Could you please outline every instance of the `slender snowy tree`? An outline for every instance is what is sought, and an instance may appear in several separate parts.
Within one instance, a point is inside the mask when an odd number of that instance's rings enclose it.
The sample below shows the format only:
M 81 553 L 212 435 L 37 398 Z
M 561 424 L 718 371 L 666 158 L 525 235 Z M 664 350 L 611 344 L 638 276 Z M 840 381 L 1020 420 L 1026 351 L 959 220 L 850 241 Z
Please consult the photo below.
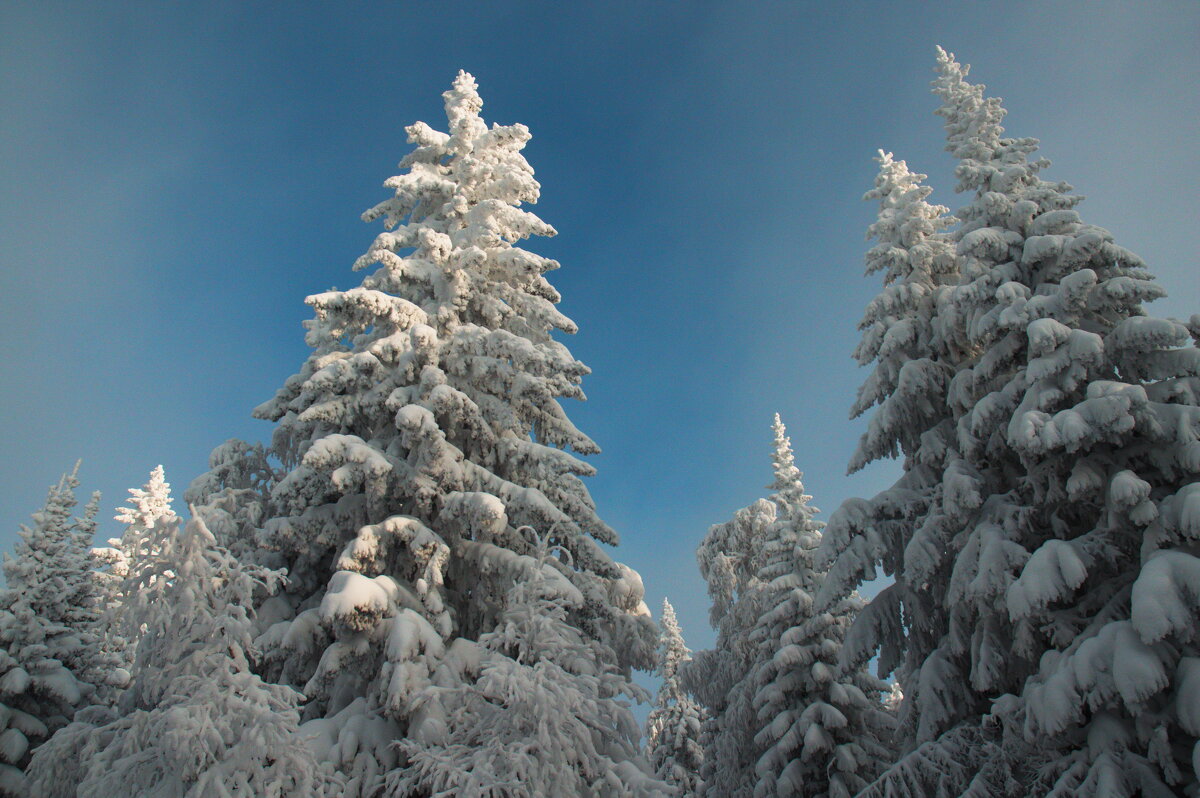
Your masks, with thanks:
M 116 520 L 127 525 L 122 537 L 109 539 L 106 546 L 91 549 L 91 557 L 96 566 L 95 577 L 103 611 L 101 643 L 110 663 L 121 668 L 126 674 L 132 665 L 133 650 L 130 641 L 119 627 L 120 609 L 126 597 L 124 592 L 131 569 L 140 560 L 157 553 L 138 548 L 153 538 L 147 534 L 152 527 L 169 525 L 178 519 L 171 506 L 170 484 L 166 482 L 163 466 L 159 465 L 152 471 L 146 484 L 141 488 L 129 488 L 129 506 L 117 508 Z
M 955 374 L 975 353 L 961 328 L 944 322 L 944 308 L 960 276 L 947 209 L 926 202 L 931 189 L 921 184 L 926 176 L 912 172 L 888 153 L 881 153 L 875 186 L 863 199 L 879 201 L 878 219 L 867 230 L 876 243 L 865 256 L 867 274 L 883 273 L 884 287 L 869 305 L 860 326 L 864 336 L 853 357 L 862 365 L 876 365 L 861 389 L 850 415 L 859 416 L 878 405 L 849 465 L 852 472 L 877 459 L 904 454 L 904 473 L 894 486 L 869 500 L 850 499 L 833 513 L 815 562 L 830 573 L 817 599 L 818 610 L 845 597 L 851 590 L 876 576 L 878 567 L 895 580 L 862 610 L 842 652 L 848 666 L 859 666 L 878 652 L 880 673 L 895 672 L 907 692 L 917 693 L 912 677 L 948 623 L 943 598 L 950 578 L 949 527 L 943 514 L 933 510 L 943 491 L 943 481 L 956 444 L 955 423 L 945 395 Z M 929 727 L 918 731 L 914 700 L 898 708 L 901 748 L 909 749 L 930 735 Z
M 35 747 L 72 717 L 114 673 L 103 670 L 96 639 L 97 594 L 87 554 L 99 497 L 93 497 L 81 519 L 71 516 L 77 503 L 74 492 L 79 484 L 76 468 L 50 488 L 44 507 L 32 517 L 32 525 L 22 525 L 13 557 L 5 556 L 3 568 L 7 587 L 0 595 L 0 794 L 27 795 L 23 772 Z
M 859 327 L 864 335 L 853 356 L 862 365 L 876 364 L 859 391 L 850 416 L 857 417 L 879 404 L 851 461 L 851 472 L 878 458 L 916 452 L 922 435 L 947 416 L 944 399 L 948 382 L 953 373 L 944 354 L 951 341 L 943 341 L 935 320 L 938 301 L 958 279 L 953 243 L 945 231 L 954 221 L 945 207 L 925 202 L 932 189 L 921 184 L 926 175 L 911 172 L 904 161 L 896 161 L 891 153 L 880 151 L 875 188 L 863 195 L 865 200 L 879 200 L 878 220 L 868 228 L 867 236 L 878 242 L 866 253 L 866 274 L 883 273 L 884 289 L 869 303 Z
M 5 720 L 0 736 L 0 788 L 5 795 L 26 796 L 24 772 L 32 748 L 44 740 L 53 728 L 65 724 L 82 697 L 81 687 L 62 661 L 50 654 L 51 647 L 62 650 L 57 641 L 70 637 L 70 631 L 61 621 L 54 623 L 43 613 L 48 609 L 62 611 L 58 604 L 48 608 L 49 599 L 67 588 L 65 580 L 53 571 L 61 569 L 62 556 L 68 551 L 70 513 L 75 503 L 65 474 L 57 486 L 51 486 L 44 508 L 33 516 L 33 527 L 22 525 L 13 559 L 5 555 L 4 566 L 7 588 L 0 597 L 0 640 L 5 648 L 0 655 L 0 714 Z
M 689 686 L 706 705 L 712 719 L 706 726 L 703 794 L 715 796 L 851 796 L 876 775 L 880 761 L 888 758 L 892 723 L 880 696 L 886 686 L 858 666 L 844 670 L 837 663 L 844 636 L 863 602 L 853 593 L 815 613 L 812 601 L 826 577 L 812 562 L 824 526 L 813 518 L 817 510 L 809 504 L 783 423 L 775 416 L 772 495 L 735 514 L 733 522 L 713 527 L 697 555 L 714 600 L 713 617 L 719 631 L 716 650 L 700 652 L 685 674 Z
M 130 488 L 129 506 L 117 508 L 116 520 L 126 525 L 126 530 L 120 538 L 110 538 L 107 546 L 92 548 L 91 556 L 101 569 L 98 575 L 105 608 L 111 612 L 116 610 L 122 602 L 122 592 L 132 564 L 139 558 L 154 553 L 137 550 L 138 542 L 147 540 L 147 530 L 158 524 L 169 524 L 177 518 L 171 506 L 170 484 L 165 481 L 164 468 L 160 465 L 153 469 L 147 482 L 142 488 Z
M 249 658 L 254 625 L 250 609 L 256 591 L 273 591 L 281 578 L 278 573 L 240 563 L 217 543 L 200 518 L 193 518 L 182 532 L 180 520 L 163 507 L 132 522 L 126 535 L 136 556 L 122 590 L 127 597 L 119 609 L 126 633 L 138 641 L 132 680 L 115 711 L 94 711 L 60 731 L 37 751 L 28 771 L 31 793 L 45 798 L 90 795 L 186 796 L 190 798 L 229 796 L 315 796 L 339 794 L 336 784 L 297 735 L 299 694 L 285 686 L 267 684 L 251 672 Z
M 686 648 L 673 606 L 664 598 L 661 623 L 658 663 L 658 671 L 662 681 L 655 704 L 647 719 L 646 746 L 650 763 L 657 777 L 677 788 L 679 796 L 693 796 L 699 793 L 701 786 L 700 776 L 703 760 L 703 750 L 700 740 L 703 712 L 699 706 L 683 689 L 679 673 L 680 667 L 690 660 L 690 651 Z
M 521 529 L 537 539 L 532 555 L 510 555 L 519 580 L 510 590 L 500 625 L 474 642 L 458 640 L 459 652 L 444 665 L 466 668 L 468 680 L 447 680 L 456 686 L 426 691 L 446 710 L 445 731 L 401 744 L 411 760 L 407 769 L 391 773 L 389 781 L 395 795 L 476 796 L 483 798 L 538 798 L 542 796 L 666 796 L 669 787 L 647 775 L 645 764 L 637 762 L 636 746 L 640 733 L 624 698 L 646 700 L 641 691 L 611 666 L 614 656 L 597 641 L 587 639 L 568 619 L 568 607 L 584 599 L 568 578 L 570 554 L 553 550 L 527 527 Z
M 537 200 L 540 188 L 521 152 L 530 136 L 524 125 L 485 126 L 474 78 L 461 72 L 445 99 L 448 134 L 418 122 L 407 129 L 415 149 L 400 163 L 404 173 L 386 182 L 395 195 L 363 215 L 387 225 L 355 268 L 375 267 L 357 288 L 309 296 L 317 317 L 308 324 L 309 360 L 255 416 L 277 422 L 269 453 L 234 442 L 214 454 L 214 470 L 194 484 L 190 500 L 221 505 L 221 538 L 270 566 L 288 568 L 289 585 L 262 615 L 277 620 L 263 635 L 267 676 L 304 689 L 310 700 L 304 712 L 349 778 L 348 794 L 373 795 L 384 789 L 385 773 L 399 765 L 395 739 L 422 739 L 424 723 L 438 729 L 445 720 L 420 696 L 450 669 L 439 667 L 458 639 L 477 641 L 503 621 L 517 562 L 509 554 L 530 554 L 530 544 L 514 531 L 523 524 L 554 532 L 551 543 L 571 553 L 570 580 L 583 598 L 566 608 L 568 622 L 613 658 L 596 668 L 652 668 L 655 627 L 642 601 L 641 580 L 597 545 L 617 543 L 616 534 L 600 520 L 583 481 L 594 469 L 579 458 L 599 448 L 570 422 L 559 400 L 585 398 L 579 384 L 587 371 L 554 336 L 577 328 L 554 307 L 560 297 L 543 275 L 559 264 L 515 245 L 529 236 L 554 234 L 554 229 L 520 206 Z M 273 472 L 267 456 L 283 465 Z
M 1189 667 L 1198 654 L 1195 617 L 1200 604 L 1200 561 L 1195 555 L 1200 439 L 1200 352 L 1193 343 L 1200 324 L 1147 317 L 1141 303 L 1163 295 L 1138 257 L 1116 245 L 1110 232 L 1081 222 L 1069 185 L 1042 180 L 1035 139 L 1003 137 L 1001 103 L 966 81 L 967 69 L 939 49 L 937 92 L 962 191 L 974 191 L 955 236 L 961 279 L 939 306 L 938 325 L 969 344 L 947 392 L 956 435 L 945 452 L 941 489 L 923 515 L 914 517 L 904 563 L 926 560 L 937 539 L 953 554 L 948 580 L 937 587 L 940 621 L 909 633 L 904 702 L 915 749 L 865 795 L 929 794 L 1119 796 L 1197 794 L 1196 689 Z M 870 514 L 851 507 L 845 529 L 870 538 Z M 877 631 L 883 614 L 901 612 L 901 601 L 868 619 Z M 842 556 L 862 558 L 847 545 Z M 936 762 L 955 762 L 939 772 Z
M 699 651 L 680 673 L 685 687 L 703 706 L 706 716 L 702 729 L 703 759 L 700 796 L 751 798 L 758 779 L 754 768 L 762 751 L 754 739 L 759 729 L 753 705 L 754 690 L 750 678 L 759 651 L 750 637 L 764 606 L 757 565 L 775 522 L 775 505 L 762 498 L 748 507 L 737 510 L 729 522 L 712 526 L 697 551 L 697 559 L 711 598 L 710 622 L 717 631 L 715 648 Z
M 880 693 L 887 687 L 859 666 L 844 672 L 837 660 L 846 633 L 863 603 L 853 594 L 820 612 L 814 612 L 813 599 L 826 576 L 814 567 L 814 553 L 820 542 L 822 525 L 812 517 L 818 511 L 809 504 L 784 425 L 777 414 L 774 421 L 774 478 L 770 500 L 777 510 L 773 533 L 765 546 L 759 575 L 764 591 L 763 612 L 751 636 L 761 650 L 751 676 L 755 691 L 753 703 L 759 728 L 754 741 L 764 750 L 754 769 L 758 778 L 755 798 L 791 796 L 849 798 L 876 776 L 881 762 L 890 758 L 891 717 L 885 712 Z

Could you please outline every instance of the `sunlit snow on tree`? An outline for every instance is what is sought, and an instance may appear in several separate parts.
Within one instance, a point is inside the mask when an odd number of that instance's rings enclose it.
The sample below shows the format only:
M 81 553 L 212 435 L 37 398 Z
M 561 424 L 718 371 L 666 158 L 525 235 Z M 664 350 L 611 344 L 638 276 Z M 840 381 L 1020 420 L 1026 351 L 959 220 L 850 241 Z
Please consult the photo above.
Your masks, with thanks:
M 612 560 L 597 543 L 616 544 L 617 536 L 599 517 L 582 479 L 594 470 L 579 457 L 599 448 L 570 422 L 559 400 L 585 398 L 579 384 L 588 371 L 553 334 L 576 332 L 575 324 L 555 308 L 560 296 L 543 275 L 559 264 L 516 245 L 526 237 L 554 235 L 553 228 L 520 206 L 537 201 L 540 188 L 521 152 L 531 135 L 522 124 L 486 127 L 474 78 L 462 72 L 444 95 L 449 133 L 418 122 L 407 129 L 414 150 L 401 162 L 403 173 L 385 182 L 394 195 L 363 215 L 386 226 L 354 268 L 369 271 L 359 287 L 309 296 L 316 317 L 306 325 L 312 356 L 255 415 L 277 422 L 269 452 L 234 441 L 213 452 L 213 470 L 193 484 L 188 500 L 210 505 L 212 522 L 233 549 L 288 572 L 288 586 L 262 608 L 265 675 L 305 691 L 308 728 L 347 777 L 347 795 L 380 795 L 388 772 L 405 767 L 401 740 L 421 742 L 441 736 L 450 721 L 433 696 L 480 677 L 453 664 L 461 642 L 479 642 L 509 621 L 511 589 L 533 544 L 515 531 L 524 524 L 545 532 L 573 563 L 563 574 L 578 598 L 560 608 L 567 623 L 599 658 L 593 669 L 626 680 L 629 667 L 652 668 L 655 633 L 638 575 Z M 610 755 L 615 767 L 626 767 L 620 747 Z

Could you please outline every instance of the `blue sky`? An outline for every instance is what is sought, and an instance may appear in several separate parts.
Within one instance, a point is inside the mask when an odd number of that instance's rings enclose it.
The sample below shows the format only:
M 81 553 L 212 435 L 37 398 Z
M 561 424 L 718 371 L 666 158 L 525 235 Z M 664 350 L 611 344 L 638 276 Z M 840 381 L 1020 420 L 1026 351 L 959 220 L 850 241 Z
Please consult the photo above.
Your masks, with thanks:
M 782 413 L 815 504 L 829 512 L 850 495 L 869 495 L 889 483 L 897 467 L 884 463 L 848 479 L 844 468 L 862 428 L 846 415 L 863 372 L 850 359 L 862 310 L 879 285 L 862 277 L 863 234 L 875 211 L 859 197 L 870 187 L 881 146 L 929 176 L 937 201 L 959 206 L 929 83 L 939 42 L 973 65 L 972 76 L 1006 101 L 1010 133 L 1039 137 L 1056 177 L 1089 197 L 1080 212 L 1147 259 L 1171 295 L 1150 309 L 1161 316 L 1200 312 L 1192 184 L 1200 169 L 1200 5 L 1193 2 L 677 3 L 108 4 L 17 2 L 0 5 L 0 362 L 5 433 L 0 440 L 0 549 L 6 551 L 57 475 L 81 457 L 83 488 L 103 490 L 105 515 L 161 461 L 178 493 L 204 468 L 209 449 L 231 436 L 265 441 L 271 426 L 248 417 L 302 362 L 306 294 L 358 284 L 349 267 L 377 232 L 357 216 L 386 195 L 380 185 L 407 149 L 403 127 L 417 119 L 444 128 L 440 96 L 461 67 L 478 77 L 488 121 L 526 123 L 535 136 L 525 152 L 544 188 L 537 212 L 561 233 L 529 247 L 563 262 L 551 277 L 581 331 L 568 345 L 595 372 L 584 384 L 590 400 L 567 411 L 604 449 L 590 486 L 603 517 L 625 537 L 616 555 L 642 572 L 653 609 L 669 594 L 693 649 L 711 644 L 706 601 L 692 552 L 708 528 L 766 492 L 771 414 Z

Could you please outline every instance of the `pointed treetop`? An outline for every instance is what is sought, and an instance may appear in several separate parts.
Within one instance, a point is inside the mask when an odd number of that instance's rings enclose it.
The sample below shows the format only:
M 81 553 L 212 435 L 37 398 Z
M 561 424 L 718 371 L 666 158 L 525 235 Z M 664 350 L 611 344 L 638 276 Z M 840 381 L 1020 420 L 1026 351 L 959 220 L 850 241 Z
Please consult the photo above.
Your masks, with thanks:
M 473 96 L 478 98 L 478 84 L 473 75 L 466 71 L 460 69 L 453 83 L 453 91 L 465 96 Z M 483 100 L 479 100 L 481 106 Z
M 895 160 L 893 153 L 880 149 L 874 160 L 880 164 L 873 188 L 862 195 L 865 201 L 876 199 L 880 200 L 881 210 L 898 209 L 924 201 L 932 192 L 932 188 L 922 184 L 928 175 L 911 171 L 904 160 Z M 868 229 L 867 238 L 880 237 L 875 229 L 878 225 L 873 225 Z M 948 210 L 939 206 L 932 206 L 944 213 Z
M 451 134 L 460 138 L 472 138 L 487 131 L 486 125 L 480 117 L 483 106 L 483 102 L 478 92 L 478 85 L 474 77 L 464 70 L 460 70 L 454 81 L 451 89 L 443 93 L 443 97 Z
M 775 413 L 772 427 L 774 436 L 772 460 L 774 465 L 775 483 L 769 487 L 776 489 L 781 489 L 795 481 L 800 479 L 800 472 L 794 465 L 794 457 L 789 438 L 786 435 L 786 428 L 781 419 L 780 415 Z
M 175 514 L 171 507 L 170 484 L 165 481 L 165 473 L 162 465 L 158 465 L 151 473 L 148 482 L 141 488 L 128 489 L 131 496 L 129 500 L 130 507 L 119 507 L 115 519 L 127 524 L 138 524 L 150 528 L 157 520 L 174 518 Z
M 102 497 L 100 491 L 93 491 L 89 500 L 85 506 L 83 515 L 76 521 L 76 528 L 85 543 L 90 544 L 95 532 L 97 524 L 96 520 L 99 510 Z
M 862 196 L 865 201 L 879 200 L 878 219 L 868 227 L 866 237 L 879 242 L 868 251 L 865 261 L 867 275 L 883 271 L 885 287 L 898 282 L 920 282 L 925 289 L 915 295 L 906 290 L 899 294 L 885 290 L 869 307 L 859 329 L 866 329 L 875 323 L 898 316 L 898 304 L 908 306 L 926 296 L 940 276 L 953 271 L 953 251 L 949 244 L 932 241 L 956 221 L 945 206 L 928 204 L 927 200 L 933 189 L 922 183 L 928 176 L 911 171 L 904 160 L 895 160 L 892 153 L 879 150 L 875 159 L 880 165 L 873 188 Z M 878 349 L 875 345 L 863 361 L 856 352 L 855 358 L 864 363 L 874 359 Z
M 44 609 L 39 602 L 48 601 L 54 604 L 62 600 L 61 590 L 46 590 L 43 586 L 51 583 L 51 579 L 82 565 L 77 558 L 84 556 L 87 547 L 79 545 L 82 537 L 78 534 L 78 522 L 71 517 L 77 502 L 74 491 L 78 486 L 78 461 L 71 472 L 63 474 L 57 483 L 49 487 L 44 505 L 31 515 L 31 524 L 21 524 L 14 547 L 14 556 L 4 555 L 2 568 L 9 598 L 23 597 L 32 601 L 39 613 Z
M 66 528 L 69 524 L 70 514 L 77 503 L 74 492 L 80 483 L 77 474 L 81 464 L 81 460 L 77 460 L 71 472 L 62 474 L 57 484 L 49 488 L 44 508 L 33 516 L 36 525 L 41 526 L 49 530 L 58 530 Z
M 669 626 L 677 629 L 677 622 L 675 612 L 667 597 L 664 597 L 663 602 L 663 622 L 664 628 Z
M 678 697 L 681 689 L 678 679 L 678 671 L 681 664 L 691 658 L 691 651 L 687 648 L 673 607 L 667 598 L 664 598 L 661 622 L 660 651 L 660 675 L 663 679 L 662 692 Z
M 665 596 L 663 600 L 662 618 L 661 623 L 663 640 L 679 641 L 682 646 L 683 640 L 681 629 L 678 623 L 676 614 L 673 607 Z
M 899 206 L 915 199 L 922 199 L 932 193 L 932 189 L 920 184 L 926 179 L 927 175 L 910 171 L 905 160 L 895 160 L 893 153 L 880 149 L 874 160 L 881 165 L 875 180 L 875 188 L 864 194 L 863 200 L 880 199 L 892 206 Z M 911 197 L 909 192 L 918 189 L 919 196 Z
M 1001 144 L 1001 137 L 1004 131 L 1001 123 L 1006 113 L 999 98 L 984 96 L 985 84 L 970 84 L 966 80 L 971 66 L 958 63 L 953 54 L 937 47 L 937 79 L 932 82 L 933 92 L 942 99 L 943 105 L 934 113 L 944 117 L 948 140 L 945 148 L 959 158 L 970 158 L 982 161 L 990 160 Z
M 805 494 L 802 482 L 802 473 L 794 464 L 794 456 L 790 441 L 786 434 L 786 428 L 777 412 L 772 427 L 774 438 L 772 457 L 774 474 L 774 481 L 766 487 L 777 492 L 778 496 L 777 503 L 781 503 L 786 515 L 788 508 L 804 507 L 813 498 Z M 816 512 L 816 508 L 806 508 L 810 515 Z
M 49 487 L 46 500 L 42 508 L 31 515 L 32 527 L 25 524 L 20 525 L 19 539 L 16 545 L 16 553 L 20 556 L 35 550 L 41 550 L 48 544 L 57 547 L 61 545 L 73 524 L 71 514 L 77 503 L 74 491 L 79 485 L 77 474 L 81 461 L 77 461 L 71 473 L 64 473 L 56 484 Z M 13 587 L 12 574 L 8 574 L 8 587 Z M 6 575 L 9 570 L 6 564 Z

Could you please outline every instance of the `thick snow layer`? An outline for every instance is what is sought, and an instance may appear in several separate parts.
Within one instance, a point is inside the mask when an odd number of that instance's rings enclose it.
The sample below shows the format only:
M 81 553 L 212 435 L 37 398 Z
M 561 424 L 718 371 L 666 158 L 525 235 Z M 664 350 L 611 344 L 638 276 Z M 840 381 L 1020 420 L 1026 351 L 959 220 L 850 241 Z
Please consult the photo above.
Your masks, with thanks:
M 1131 602 L 1131 618 L 1142 640 L 1150 644 L 1171 635 L 1181 636 L 1185 639 L 1194 639 L 1197 632 L 1197 619 L 1200 615 L 1200 559 L 1182 551 L 1160 551 L 1153 555 L 1142 568 L 1133 586 Z
M 1052 602 L 1066 598 L 1083 583 L 1087 576 L 1087 568 L 1084 559 L 1077 550 L 1075 545 L 1068 541 L 1050 540 L 1036 550 L 1022 568 L 1020 576 L 1008 589 L 1006 599 L 1009 614 L 1015 620 L 1028 617 L 1035 612 L 1043 609 Z

